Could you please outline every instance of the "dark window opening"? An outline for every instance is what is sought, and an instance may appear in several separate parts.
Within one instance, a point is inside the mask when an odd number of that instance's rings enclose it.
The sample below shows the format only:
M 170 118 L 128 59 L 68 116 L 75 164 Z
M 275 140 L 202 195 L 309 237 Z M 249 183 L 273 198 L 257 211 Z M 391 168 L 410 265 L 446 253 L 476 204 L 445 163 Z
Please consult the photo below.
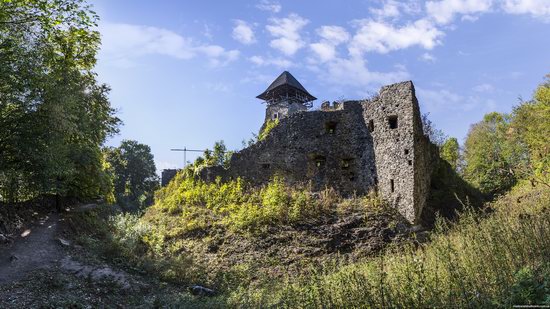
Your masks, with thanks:
M 404 152 L 405 155 L 408 155 L 409 154 L 409 150 L 407 149 L 405 149 Z
M 398 128 L 398 116 L 389 116 L 388 119 L 388 121 L 390 129 L 394 129 Z
M 279 118 L 279 114 L 278 113 L 274 113 L 272 117 L 273 120 L 275 120 Z
M 349 180 L 351 181 L 355 181 L 356 179 L 355 174 L 354 173 L 350 173 Z
M 378 185 L 378 178 L 376 177 L 374 177 L 374 184 L 377 185 Z
M 315 165 L 320 168 L 324 166 L 326 162 L 326 158 L 323 156 L 316 156 L 314 159 Z
M 351 158 L 346 158 L 348 159 L 343 159 L 341 165 L 342 169 L 349 169 L 353 163 L 353 159 Z
M 390 180 L 391 192 L 393 193 L 395 189 L 394 184 L 394 180 L 392 179 Z
M 371 120 L 369 120 L 368 126 L 369 132 L 373 132 L 374 130 L 374 122 L 371 118 Z
M 337 123 L 335 122 L 329 121 L 331 122 L 327 122 L 325 125 L 326 132 L 329 134 L 334 134 L 336 130 Z
M 411 166 L 412 166 L 412 160 L 408 160 L 408 165 Z
M 262 168 L 265 169 L 269 169 L 270 168 L 270 164 L 266 163 L 264 163 L 263 165 L 262 163 Z

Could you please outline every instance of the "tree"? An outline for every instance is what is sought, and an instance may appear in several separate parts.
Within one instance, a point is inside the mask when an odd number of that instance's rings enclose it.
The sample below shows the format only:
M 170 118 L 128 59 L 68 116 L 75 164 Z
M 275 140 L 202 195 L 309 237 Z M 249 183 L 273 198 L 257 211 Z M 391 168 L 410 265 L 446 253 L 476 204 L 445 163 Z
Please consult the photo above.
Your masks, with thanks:
M 482 192 L 488 194 L 494 194 L 503 192 L 512 186 L 517 180 L 514 173 L 512 161 L 510 160 L 513 156 L 506 138 L 506 133 L 509 127 L 509 116 L 495 112 L 485 115 L 482 121 L 473 125 L 468 133 L 465 144 L 464 154 L 465 162 L 464 175 L 465 179 Z
M 109 87 L 97 83 L 93 70 L 100 41 L 99 33 L 95 29 L 98 17 L 83 0 L 0 0 L 0 154 L 0 176 L 1 198 L 12 201 L 31 198 L 39 194 L 52 194 L 85 198 L 105 196 L 110 189 L 107 176 L 104 171 L 100 148 L 107 137 L 117 132 L 120 121 L 116 116 L 107 98 Z
M 517 160 L 522 164 L 518 164 L 517 172 L 524 178 L 531 178 L 533 182 L 539 182 L 550 186 L 550 75 L 546 75 L 546 81 L 537 88 L 531 101 L 523 102 L 513 110 L 509 133 L 512 143 L 523 150 Z
M 428 118 L 428 113 L 421 115 L 421 119 L 423 128 L 423 132 L 426 137 L 433 143 L 439 147 L 441 147 L 444 142 L 445 142 L 446 138 L 446 137 L 445 133 L 441 130 L 436 128 L 432 121 Z
M 448 162 L 455 171 L 457 171 L 457 169 L 459 161 L 459 145 L 457 139 L 453 137 L 446 139 L 445 141 L 442 145 L 440 151 L 440 155 L 442 159 Z
M 159 186 L 159 179 L 156 173 L 156 169 L 153 156 L 150 147 L 132 140 L 123 140 L 120 146 L 115 148 L 105 148 L 104 151 L 109 171 L 113 180 L 115 197 L 117 202 L 123 206 L 135 206 L 140 208 L 148 206 L 153 202 L 154 192 Z

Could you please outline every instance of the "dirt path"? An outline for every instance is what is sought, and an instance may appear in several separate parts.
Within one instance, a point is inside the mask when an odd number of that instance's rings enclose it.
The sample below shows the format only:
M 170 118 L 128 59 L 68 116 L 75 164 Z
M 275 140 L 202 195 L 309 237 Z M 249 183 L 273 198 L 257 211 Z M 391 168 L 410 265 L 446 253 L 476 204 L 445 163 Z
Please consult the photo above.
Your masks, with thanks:
M 33 225 L 25 228 L 12 244 L 0 247 L 0 285 L 20 280 L 33 271 L 43 269 L 47 269 L 53 267 L 62 258 L 63 254 L 61 244 L 57 238 L 57 233 L 60 219 L 58 214 L 52 213 Z
M 37 271 L 57 267 L 76 276 L 90 278 L 97 281 L 107 278 L 115 281 L 125 288 L 129 288 L 127 276 L 124 272 L 114 270 L 110 267 L 106 265 L 89 265 L 81 263 L 74 259 L 66 249 L 71 246 L 70 242 L 60 237 L 63 223 L 63 216 L 56 213 L 51 213 L 31 226 L 23 229 L 20 235 L 16 238 L 12 244 L 8 246 L 0 247 L 0 285 L 16 282 L 26 277 L 30 274 Z M 73 209 L 70 211 L 90 211 L 98 206 L 95 204 L 86 204 Z

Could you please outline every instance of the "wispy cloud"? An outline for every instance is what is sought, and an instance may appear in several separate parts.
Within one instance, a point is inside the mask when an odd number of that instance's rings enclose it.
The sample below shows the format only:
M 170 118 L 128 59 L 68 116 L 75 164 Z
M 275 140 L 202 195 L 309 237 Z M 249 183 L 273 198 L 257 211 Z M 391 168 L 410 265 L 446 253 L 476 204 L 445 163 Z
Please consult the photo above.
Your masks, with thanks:
M 267 31 L 276 39 L 271 40 L 270 45 L 271 47 L 280 51 L 288 56 L 292 56 L 305 45 L 305 43 L 302 38 L 300 32 L 304 26 L 306 26 L 309 22 L 308 20 L 296 14 L 291 14 L 284 18 L 270 18 L 270 24 L 266 26 Z
M 431 18 L 439 24 L 447 24 L 453 21 L 456 15 L 473 15 L 490 11 L 493 5 L 494 0 L 444 0 L 440 1 L 430 1 L 426 2 L 426 10 L 429 18 Z
M 310 44 L 310 47 L 315 54 L 316 54 L 320 61 L 324 62 L 332 60 L 336 57 L 336 47 L 341 44 L 349 41 L 350 37 L 349 33 L 342 27 L 338 26 L 323 26 L 318 28 L 316 32 L 322 38 L 319 42 Z
M 505 0 L 502 6 L 505 12 L 512 14 L 529 14 L 537 18 L 539 18 L 547 22 L 550 22 L 550 1 L 546 0 Z
M 370 8 L 369 11 L 375 19 L 394 19 L 399 17 L 405 14 L 417 14 L 421 12 L 421 4 L 417 1 L 405 1 L 387 0 L 383 0 L 381 8 Z
M 100 29 L 102 36 L 102 40 L 101 57 L 105 57 L 108 62 L 120 67 L 131 67 L 137 64 L 136 60 L 140 57 L 148 55 L 162 55 L 184 60 L 192 59 L 197 56 L 202 56 L 207 58 L 208 62 L 211 66 L 218 66 L 225 65 L 237 59 L 239 55 L 239 50 L 228 50 L 218 45 L 200 43 L 189 37 L 185 37 L 170 30 L 156 27 L 119 23 L 109 23 L 107 22 L 100 25 Z
M 420 100 L 428 112 L 452 111 L 469 112 L 475 110 L 479 110 L 484 112 L 494 110 L 497 104 L 492 99 L 482 98 L 476 95 L 460 95 L 446 89 L 425 89 L 417 86 L 416 91 Z
M 292 62 L 290 60 L 282 58 L 264 57 L 256 55 L 249 58 L 249 60 L 253 63 L 258 66 L 265 66 L 272 65 L 281 68 L 289 68 L 293 66 Z
M 423 53 L 420 57 L 420 61 L 421 60 L 425 62 L 433 63 L 436 62 L 437 59 L 436 58 L 433 54 L 429 53 L 425 52 L 427 53 Z
M 485 83 L 477 85 L 471 89 L 475 91 L 476 92 L 490 92 L 494 91 L 494 87 L 491 84 Z
M 233 29 L 232 36 L 232 37 L 239 42 L 243 44 L 248 45 L 255 43 L 256 41 L 255 35 L 251 25 L 246 22 L 247 21 L 240 20 L 236 20 L 234 21 L 235 25 Z
M 255 7 L 263 11 L 268 11 L 273 13 L 277 13 L 281 11 L 282 7 L 278 2 L 265 0 L 261 0 Z

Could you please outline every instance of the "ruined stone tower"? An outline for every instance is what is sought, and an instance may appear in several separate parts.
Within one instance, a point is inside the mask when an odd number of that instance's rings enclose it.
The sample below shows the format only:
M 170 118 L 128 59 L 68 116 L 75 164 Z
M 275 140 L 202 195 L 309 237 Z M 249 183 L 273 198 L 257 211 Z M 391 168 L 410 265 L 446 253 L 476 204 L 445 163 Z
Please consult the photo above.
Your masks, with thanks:
M 317 99 L 311 95 L 288 71 L 285 71 L 278 76 L 264 92 L 257 96 L 257 98 L 264 100 L 267 105 L 266 110 L 265 123 L 270 120 L 274 120 L 284 118 L 299 111 L 305 111 L 312 106 L 312 102 Z
M 371 190 L 379 191 L 380 196 L 412 223 L 417 223 L 428 196 L 433 163 L 437 157 L 437 149 L 423 133 L 419 107 L 412 82 L 408 81 L 382 87 L 378 95 L 371 99 L 356 101 L 347 101 L 333 104 L 323 103 L 320 110 L 306 111 L 314 98 L 289 72 L 283 72 L 259 98 L 267 102 L 266 122 L 272 119 L 280 119 L 279 124 L 270 131 L 266 138 L 232 155 L 228 170 L 221 167 L 207 168 L 200 173 L 204 180 L 213 180 L 217 177 L 232 179 L 240 177 L 253 184 L 260 185 L 269 181 L 275 174 L 282 175 L 288 183 L 311 183 L 313 190 L 320 190 L 331 186 L 343 195 L 364 194 Z

